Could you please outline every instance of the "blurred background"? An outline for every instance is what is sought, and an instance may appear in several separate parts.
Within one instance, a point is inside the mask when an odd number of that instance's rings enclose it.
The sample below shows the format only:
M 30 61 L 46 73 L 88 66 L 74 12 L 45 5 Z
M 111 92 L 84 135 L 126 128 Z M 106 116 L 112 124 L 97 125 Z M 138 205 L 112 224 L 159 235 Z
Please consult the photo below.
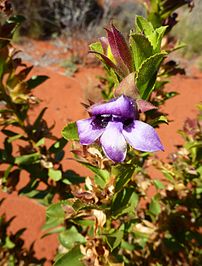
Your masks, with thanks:
M 25 21 L 16 33 L 15 38 L 15 42 L 23 42 L 22 36 L 31 38 L 37 40 L 55 40 L 62 39 L 65 43 L 66 49 L 70 51 L 82 49 L 86 51 L 81 53 L 80 57 L 85 57 L 88 47 L 88 43 L 105 34 L 103 28 L 108 26 L 110 21 L 113 21 L 118 28 L 123 32 L 128 33 L 130 28 L 133 28 L 135 16 L 136 14 L 145 16 L 146 10 L 142 0 L 130 0 L 126 1 L 122 0 L 26 0 L 12 0 L 14 12 L 25 17 Z M 179 22 L 172 33 L 175 36 L 182 42 L 188 45 L 177 54 L 187 59 L 196 61 L 197 66 L 202 70 L 202 28 L 201 24 L 202 4 L 202 0 L 195 0 L 195 7 L 191 13 L 186 7 L 179 10 L 178 18 Z M 77 61 L 82 61 L 82 58 L 77 58 Z

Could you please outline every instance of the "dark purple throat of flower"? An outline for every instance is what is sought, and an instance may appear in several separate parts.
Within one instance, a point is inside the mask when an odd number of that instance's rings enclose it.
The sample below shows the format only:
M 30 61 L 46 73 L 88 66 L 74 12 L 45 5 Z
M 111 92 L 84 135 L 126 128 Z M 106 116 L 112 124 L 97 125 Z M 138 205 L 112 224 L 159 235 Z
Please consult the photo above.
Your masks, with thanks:
M 127 151 L 127 143 L 129 143 L 133 148 L 141 151 L 152 152 L 160 150 L 163 150 L 163 147 L 158 136 L 153 127 L 143 122 L 138 120 L 138 114 L 136 106 L 134 100 L 126 96 L 123 95 L 118 98 L 113 99 L 107 103 L 99 104 L 94 105 L 89 108 L 90 118 L 77 121 L 78 132 L 81 145 L 90 145 L 98 139 L 106 156 L 110 159 L 116 162 L 121 162 L 125 159 Z
M 116 115 L 105 114 L 101 115 L 97 115 L 93 117 L 92 118 L 92 127 L 96 128 L 94 129 L 102 128 L 106 128 L 109 122 L 121 122 L 123 124 L 123 128 L 130 127 L 128 126 L 132 125 L 134 119 L 132 118 L 118 116 Z

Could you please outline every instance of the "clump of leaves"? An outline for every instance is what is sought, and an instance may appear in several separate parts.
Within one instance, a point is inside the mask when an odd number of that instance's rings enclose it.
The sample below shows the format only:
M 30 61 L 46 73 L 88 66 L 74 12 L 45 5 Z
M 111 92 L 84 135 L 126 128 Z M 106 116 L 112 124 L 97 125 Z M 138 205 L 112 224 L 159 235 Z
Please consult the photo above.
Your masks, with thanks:
M 11 42 L 15 31 L 23 20 L 22 16 L 12 16 L 6 9 L 5 19 L 0 26 L 0 119 L 1 137 L 4 139 L 3 146 L 0 150 L 0 163 L 6 170 L 1 170 L 1 185 L 5 190 L 10 192 L 14 190 L 20 178 L 22 170 L 25 170 L 30 179 L 26 186 L 19 191 L 19 193 L 40 200 L 44 205 L 49 203 L 57 192 L 63 198 L 66 187 L 70 184 L 60 161 L 64 158 L 64 148 L 67 142 L 64 138 L 58 138 L 52 135 L 51 130 L 54 126 L 48 126 L 44 117 L 47 107 L 43 108 L 35 117 L 34 119 L 30 119 L 30 112 L 39 101 L 32 93 L 37 87 L 49 78 L 43 75 L 37 76 L 30 76 L 32 67 L 24 64 L 18 55 L 18 51 L 13 47 Z M 46 144 L 46 139 L 52 139 L 52 144 L 48 146 Z M 39 189 L 39 183 L 45 184 L 45 189 Z M 19 147 L 16 153 L 14 147 Z

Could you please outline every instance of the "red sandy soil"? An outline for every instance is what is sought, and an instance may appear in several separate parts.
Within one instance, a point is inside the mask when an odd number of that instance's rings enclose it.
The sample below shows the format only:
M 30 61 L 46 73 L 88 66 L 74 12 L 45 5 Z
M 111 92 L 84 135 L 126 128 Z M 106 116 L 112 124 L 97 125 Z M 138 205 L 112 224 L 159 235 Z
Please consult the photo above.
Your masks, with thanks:
M 99 67 L 81 68 L 77 74 L 73 77 L 68 77 L 61 75 L 60 70 L 51 66 L 45 68 L 37 67 L 33 70 L 32 74 L 40 74 L 47 75 L 51 78 L 34 91 L 35 95 L 42 100 L 40 105 L 36 110 L 36 114 L 43 106 L 48 106 L 45 118 L 50 126 L 55 121 L 55 125 L 53 132 L 60 137 L 60 132 L 67 122 L 83 118 L 87 115 L 81 104 L 90 94 L 93 98 L 97 94 L 95 85 L 98 81 L 96 75 L 101 75 L 102 71 Z M 167 101 L 162 110 L 166 112 L 171 122 L 167 125 L 163 125 L 157 130 L 165 148 L 165 152 L 156 153 L 160 158 L 165 159 L 169 153 L 175 151 L 175 145 L 183 143 L 181 138 L 178 134 L 176 130 L 181 129 L 186 118 L 194 118 L 197 113 L 196 105 L 202 100 L 202 72 L 188 68 L 189 76 L 177 76 L 173 78 L 170 83 L 166 86 L 166 90 L 171 91 L 177 91 L 179 95 Z M 45 221 L 45 208 L 33 200 L 21 196 L 17 196 L 17 192 L 14 192 L 9 195 L 1 191 L 0 198 L 6 198 L 1 207 L 0 214 L 6 213 L 7 219 L 16 216 L 11 225 L 9 231 L 16 232 L 19 228 L 26 227 L 27 229 L 23 235 L 25 242 L 25 246 L 29 247 L 34 240 L 36 255 L 39 259 L 45 257 L 47 261 L 45 265 L 51 265 L 51 260 L 55 254 L 58 243 L 57 236 L 53 235 L 41 239 L 42 234 L 41 227 Z M 83 175 L 88 174 L 88 171 L 72 160 L 68 159 L 65 162 L 65 169 L 72 169 Z M 67 157 L 72 157 L 68 147 Z M 158 172 L 155 172 L 155 178 L 158 178 Z

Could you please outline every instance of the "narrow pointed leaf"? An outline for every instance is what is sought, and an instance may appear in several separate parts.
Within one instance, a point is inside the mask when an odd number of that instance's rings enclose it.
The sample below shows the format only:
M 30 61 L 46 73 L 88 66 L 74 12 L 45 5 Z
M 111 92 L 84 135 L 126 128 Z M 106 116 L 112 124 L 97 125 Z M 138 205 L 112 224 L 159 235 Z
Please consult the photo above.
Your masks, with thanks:
M 152 56 L 153 52 L 153 48 L 151 44 L 147 38 L 144 35 L 136 33 L 130 36 L 130 43 L 132 48 L 132 52 L 134 60 L 135 65 L 135 69 L 138 71 L 139 68 L 143 62 L 144 61 L 151 56 Z
M 40 154 L 38 153 L 32 153 L 34 154 L 23 155 L 15 158 L 15 164 L 20 165 L 26 165 L 35 163 L 39 162 L 40 158 Z
M 156 43 L 155 52 L 157 52 L 157 53 L 161 51 L 161 46 L 162 40 L 164 36 L 165 32 L 167 28 L 167 26 L 162 26 L 156 29 L 157 37 Z
M 115 191 L 117 192 L 123 188 L 131 179 L 134 173 L 137 169 L 136 165 L 129 165 L 123 166 L 121 165 L 115 168 L 114 169 L 114 174 L 116 177 Z
M 137 16 L 136 19 L 136 28 L 138 32 L 144 34 L 147 39 L 148 39 L 152 46 L 155 51 L 157 38 L 158 37 L 157 33 L 154 29 L 152 24 L 148 20 L 143 17 L 139 16 Z
M 96 54 L 101 61 L 109 68 L 113 68 L 117 74 L 121 77 L 124 77 L 125 75 L 123 71 L 108 58 L 108 57 L 101 53 L 93 51 L 90 51 L 90 53 L 92 53 Z
M 123 228 L 120 228 L 116 231 L 112 233 L 107 235 L 106 239 L 109 246 L 111 250 L 112 251 L 119 246 L 122 240 L 123 240 L 124 232 L 124 226 L 120 226 Z
M 123 214 L 128 214 L 134 211 L 138 203 L 138 196 L 133 187 L 127 187 L 115 194 L 115 195 L 113 198 L 111 208 L 112 216 L 115 220 L 116 219 L 120 216 L 125 215 Z
M 151 22 L 148 21 L 148 20 L 141 16 L 136 16 L 136 20 L 135 25 L 136 30 L 140 33 L 144 33 L 146 37 L 149 35 L 151 35 L 154 31 L 154 29 L 151 23 Z
M 163 53 L 158 53 L 150 57 L 145 61 L 143 63 L 139 69 L 136 79 L 136 84 L 140 93 L 141 98 L 145 100 L 146 99 L 148 98 L 152 91 L 154 87 L 156 79 L 157 73 L 162 62 L 166 54 L 165 52 L 161 52 Z
M 128 46 L 124 38 L 120 32 L 112 25 L 111 28 L 111 30 L 107 30 L 107 32 L 109 44 L 111 48 L 112 53 L 117 63 L 121 68 L 123 72 L 128 73 L 132 71 L 132 60 L 130 51 Z

